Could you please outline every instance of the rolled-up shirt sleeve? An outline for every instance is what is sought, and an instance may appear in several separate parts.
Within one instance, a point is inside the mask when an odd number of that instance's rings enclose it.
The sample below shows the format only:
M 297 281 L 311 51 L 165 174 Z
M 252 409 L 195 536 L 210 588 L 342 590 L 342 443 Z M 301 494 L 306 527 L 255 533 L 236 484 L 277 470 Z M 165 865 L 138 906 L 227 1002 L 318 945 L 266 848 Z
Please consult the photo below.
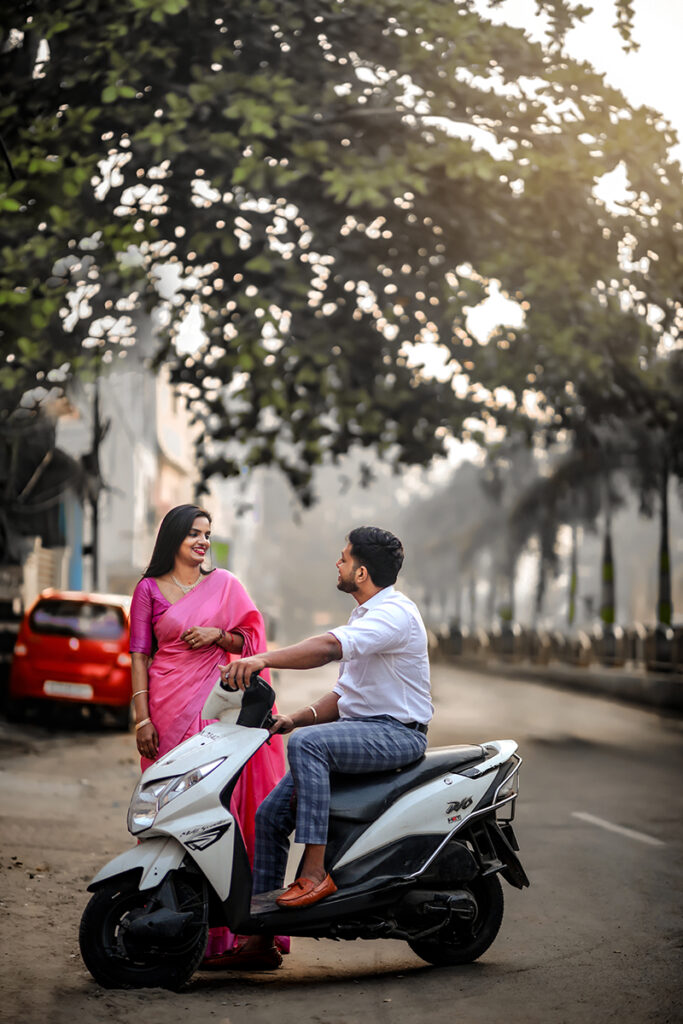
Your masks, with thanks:
M 411 632 L 412 624 L 410 617 L 404 610 L 380 605 L 364 615 L 343 626 L 337 627 L 329 631 L 339 641 L 342 651 L 342 661 L 348 661 L 353 659 L 395 650 L 404 646 Z

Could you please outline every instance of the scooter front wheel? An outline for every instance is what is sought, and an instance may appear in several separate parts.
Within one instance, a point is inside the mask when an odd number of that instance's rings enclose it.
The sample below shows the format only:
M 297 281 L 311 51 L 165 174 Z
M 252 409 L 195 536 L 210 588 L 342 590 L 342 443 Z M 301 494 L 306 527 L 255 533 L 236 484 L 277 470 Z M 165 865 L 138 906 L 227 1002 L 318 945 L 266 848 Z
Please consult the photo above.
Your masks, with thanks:
M 84 963 L 97 982 L 105 988 L 137 988 L 160 987 L 177 991 L 187 982 L 199 965 L 204 954 L 208 936 L 205 909 L 205 896 L 200 884 L 190 876 L 175 873 L 173 880 L 178 912 L 191 915 L 181 934 L 168 942 L 144 944 L 131 938 L 130 926 L 136 919 L 149 912 L 150 902 L 154 900 L 154 893 L 139 890 L 135 881 L 124 878 L 111 880 L 95 892 L 83 912 L 79 934 L 80 949 Z
M 476 879 L 458 888 L 469 889 L 474 897 L 477 905 L 477 914 L 470 923 L 454 918 L 440 930 L 428 938 L 408 941 L 410 948 L 422 959 L 436 966 L 455 966 L 473 962 L 487 950 L 496 938 L 503 918 L 504 900 L 501 884 L 497 874 Z

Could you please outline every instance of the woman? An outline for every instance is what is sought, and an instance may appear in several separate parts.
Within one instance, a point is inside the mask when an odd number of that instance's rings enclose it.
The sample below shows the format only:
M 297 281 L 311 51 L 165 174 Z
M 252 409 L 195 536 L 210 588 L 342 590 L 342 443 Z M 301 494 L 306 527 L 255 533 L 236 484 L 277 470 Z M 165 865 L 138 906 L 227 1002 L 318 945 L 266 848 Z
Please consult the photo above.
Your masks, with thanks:
M 236 577 L 224 569 L 205 570 L 201 568 L 210 546 L 211 520 L 209 513 L 196 505 L 181 505 L 168 512 L 160 526 L 149 566 L 133 592 L 130 616 L 133 697 L 136 720 L 136 740 L 143 771 L 157 759 L 208 724 L 200 715 L 206 698 L 219 676 L 218 667 L 236 656 L 245 656 L 266 650 L 265 628 L 259 612 Z M 246 764 L 232 798 L 231 809 L 240 823 L 250 861 L 254 851 L 254 818 L 257 807 L 285 773 L 283 741 L 277 735 Z M 271 968 L 281 965 L 280 951 L 289 952 L 289 939 L 281 936 L 266 956 L 257 957 L 242 948 L 228 928 L 213 928 L 210 932 L 204 967 Z

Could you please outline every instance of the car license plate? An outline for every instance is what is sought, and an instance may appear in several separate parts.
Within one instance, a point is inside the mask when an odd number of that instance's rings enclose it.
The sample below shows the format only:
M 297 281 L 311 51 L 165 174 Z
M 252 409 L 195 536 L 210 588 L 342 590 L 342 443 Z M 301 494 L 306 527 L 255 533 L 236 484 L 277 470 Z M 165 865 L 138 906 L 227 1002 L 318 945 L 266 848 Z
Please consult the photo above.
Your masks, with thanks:
M 74 699 L 89 700 L 93 698 L 93 687 L 88 684 L 45 680 L 43 688 L 46 695 L 50 696 L 69 697 Z

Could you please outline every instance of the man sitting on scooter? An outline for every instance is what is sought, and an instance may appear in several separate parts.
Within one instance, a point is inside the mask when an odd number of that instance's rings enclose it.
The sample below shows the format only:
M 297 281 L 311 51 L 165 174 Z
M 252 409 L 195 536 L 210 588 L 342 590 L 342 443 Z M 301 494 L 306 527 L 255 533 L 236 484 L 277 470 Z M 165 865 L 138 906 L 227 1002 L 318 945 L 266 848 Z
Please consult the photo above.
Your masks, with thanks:
M 290 646 L 236 661 L 221 668 L 221 674 L 231 687 L 247 688 L 252 674 L 266 669 L 310 669 L 337 660 L 343 662 L 334 691 L 290 715 L 277 715 L 271 731 L 285 734 L 301 728 L 288 741 L 289 772 L 262 802 L 256 814 L 256 847 L 253 876 L 254 894 L 283 888 L 291 833 L 295 827 L 295 841 L 306 845 L 300 876 L 275 899 L 282 908 L 306 907 L 335 892 L 337 887 L 324 865 L 330 801 L 329 772 L 364 773 L 398 768 L 421 758 L 427 744 L 427 725 L 432 715 L 426 630 L 416 605 L 393 587 L 405 557 L 402 544 L 392 533 L 372 526 L 353 529 L 337 563 L 337 589 L 352 595 L 357 603 L 346 625 Z M 253 937 L 260 946 L 265 937 Z

